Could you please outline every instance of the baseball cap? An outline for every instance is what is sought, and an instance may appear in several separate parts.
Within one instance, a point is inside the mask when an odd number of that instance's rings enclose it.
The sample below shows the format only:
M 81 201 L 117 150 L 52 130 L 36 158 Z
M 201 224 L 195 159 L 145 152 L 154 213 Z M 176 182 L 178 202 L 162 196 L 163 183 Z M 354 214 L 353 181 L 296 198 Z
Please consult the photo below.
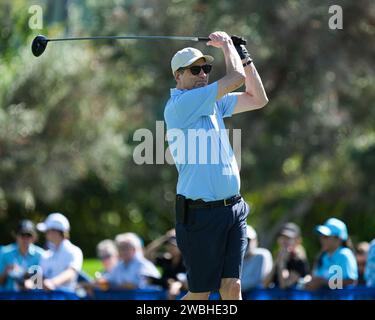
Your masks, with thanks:
M 190 65 L 196 61 L 201 58 L 205 59 L 207 63 L 210 63 L 214 61 L 213 57 L 209 55 L 204 55 L 200 50 L 190 47 L 188 47 L 176 52 L 171 61 L 171 67 L 173 75 L 174 75 L 176 71 L 180 68 L 185 67 Z
M 346 225 L 344 222 L 336 218 L 330 218 L 322 225 L 317 226 L 315 230 L 320 234 L 327 236 L 334 236 L 338 237 L 344 241 L 348 239 L 348 233 Z
M 292 222 L 287 222 L 289 223 L 285 223 L 281 228 L 279 232 L 279 235 L 283 235 L 288 237 L 291 238 L 297 238 L 299 237 L 301 233 L 300 229 L 298 225 Z
M 28 220 L 24 219 L 26 220 L 21 220 L 18 224 L 16 230 L 16 234 L 30 234 L 34 236 L 36 235 L 36 231 L 34 223 L 32 221 Z
M 70 225 L 68 220 L 65 216 L 60 213 L 52 213 L 50 214 L 49 214 L 44 222 L 40 223 L 37 224 L 37 229 L 42 232 L 45 232 L 52 229 L 57 230 L 64 232 L 66 232 L 70 230 Z
M 248 225 L 247 226 L 247 238 L 251 240 L 255 239 L 257 238 L 257 234 L 255 230 L 252 226 Z

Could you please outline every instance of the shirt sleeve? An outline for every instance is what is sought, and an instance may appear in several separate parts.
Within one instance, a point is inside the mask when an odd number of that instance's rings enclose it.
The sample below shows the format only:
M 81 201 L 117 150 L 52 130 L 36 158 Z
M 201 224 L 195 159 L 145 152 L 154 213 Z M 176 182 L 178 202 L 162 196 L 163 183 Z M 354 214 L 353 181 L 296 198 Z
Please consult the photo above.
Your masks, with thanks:
M 370 245 L 370 250 L 369 248 L 368 256 L 365 269 L 365 275 L 366 285 L 370 287 L 374 287 L 375 285 L 375 241 L 372 241 Z
M 40 265 L 42 260 L 46 253 L 44 249 L 39 247 L 37 247 L 36 252 L 37 250 L 37 254 L 36 261 L 37 259 L 37 264 Z
M 195 121 L 200 117 L 204 116 L 213 115 L 216 101 L 218 87 L 218 83 L 216 82 L 211 84 L 204 87 L 188 90 L 176 98 L 173 108 L 180 123 L 181 129 L 188 126 Z
M 160 278 L 161 276 L 158 270 L 153 263 L 149 261 L 145 261 L 145 262 L 142 266 L 140 274 L 143 276 L 147 277 Z
M 106 281 L 107 280 L 110 285 L 114 285 L 116 284 L 115 277 L 116 279 L 117 266 L 115 267 L 110 271 L 109 272 L 104 274 L 103 277 Z
M 264 262 L 262 268 L 262 281 L 265 279 L 268 274 L 272 271 L 273 263 L 273 259 L 271 253 L 268 251 L 267 250 L 264 254 Z
M 358 280 L 358 272 L 356 260 L 352 252 L 347 252 L 349 253 L 341 254 L 339 264 L 342 269 L 343 275 L 342 273 L 343 279 L 345 279 Z
M 313 271 L 313 275 L 316 277 L 325 278 L 323 270 L 321 267 L 316 267 Z
M 77 272 L 81 271 L 83 262 L 83 256 L 82 252 L 78 247 L 72 255 L 72 259 L 69 265 L 69 267 L 70 267 L 77 271 Z
M 217 101 L 217 105 L 220 112 L 222 116 L 222 118 L 231 117 L 234 111 L 238 99 L 237 95 L 233 93 L 229 93 L 229 94 L 224 95 L 221 99 Z
M 6 265 L 4 255 L 3 253 L 0 253 L 0 273 L 1 275 L 4 271 L 6 267 Z

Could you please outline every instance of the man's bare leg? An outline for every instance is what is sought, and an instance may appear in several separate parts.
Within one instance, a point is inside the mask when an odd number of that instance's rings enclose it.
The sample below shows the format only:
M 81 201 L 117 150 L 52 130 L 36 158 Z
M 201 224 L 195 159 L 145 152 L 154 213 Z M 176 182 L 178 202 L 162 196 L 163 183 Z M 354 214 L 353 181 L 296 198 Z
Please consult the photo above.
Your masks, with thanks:
M 233 278 L 223 278 L 221 281 L 220 293 L 222 300 L 242 300 L 241 287 L 241 283 L 239 279 Z
M 210 293 L 211 292 L 194 293 L 189 291 L 181 300 L 208 300 Z

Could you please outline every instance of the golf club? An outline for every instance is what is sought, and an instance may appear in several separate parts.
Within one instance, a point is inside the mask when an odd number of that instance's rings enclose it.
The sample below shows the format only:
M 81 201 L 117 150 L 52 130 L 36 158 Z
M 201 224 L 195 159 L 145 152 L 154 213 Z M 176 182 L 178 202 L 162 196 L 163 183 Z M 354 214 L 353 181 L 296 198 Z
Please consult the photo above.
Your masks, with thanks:
M 193 41 L 197 42 L 199 41 L 203 41 L 207 42 L 211 39 L 207 37 L 182 36 L 129 36 L 131 35 L 125 36 L 102 36 L 88 37 L 66 38 L 60 38 L 50 39 L 42 35 L 38 35 L 33 39 L 31 48 L 33 55 L 37 57 L 43 54 L 47 46 L 48 42 L 57 41 L 66 41 L 89 40 L 120 40 L 124 39 L 137 40 L 158 40 L 165 39 L 170 40 Z M 246 40 L 242 39 L 240 44 L 246 44 Z

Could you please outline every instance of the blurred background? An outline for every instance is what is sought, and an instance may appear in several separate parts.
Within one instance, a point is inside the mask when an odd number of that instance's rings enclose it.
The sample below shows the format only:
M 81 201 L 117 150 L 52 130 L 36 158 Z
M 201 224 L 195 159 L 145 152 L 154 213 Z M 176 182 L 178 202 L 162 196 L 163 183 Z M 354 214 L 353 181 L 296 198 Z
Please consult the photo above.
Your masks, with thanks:
M 2 0 L 0 7 L 0 244 L 13 242 L 11 231 L 20 219 L 27 218 L 39 223 L 51 212 L 63 212 L 71 222 L 71 240 L 82 249 L 85 258 L 95 257 L 95 245 L 101 240 L 126 231 L 137 232 L 146 244 L 172 228 L 174 223 L 174 201 L 177 172 L 172 164 L 135 165 L 132 152 L 139 142 L 133 142 L 133 133 L 141 127 L 155 132 L 155 121 L 163 121 L 164 106 L 175 83 L 170 70 L 170 59 L 177 50 L 196 43 L 175 41 L 92 41 L 52 43 L 40 58 L 33 57 L 30 48 L 32 39 L 40 33 L 49 37 L 115 35 L 165 35 L 206 36 L 217 29 L 245 37 L 270 101 L 264 109 L 233 117 L 227 121 L 228 128 L 242 129 L 241 193 L 253 208 L 248 220 L 257 230 L 261 246 L 274 250 L 277 231 L 284 222 L 293 221 L 301 227 L 304 245 L 311 260 L 317 253 L 320 245 L 313 228 L 333 216 L 345 220 L 354 243 L 371 240 L 375 235 L 375 108 L 374 54 L 375 14 L 374 2 L 370 0 L 342 1 L 285 0 L 279 1 L 173 0 L 106 0 L 34 0 Z M 217 80 L 225 73 L 222 51 L 200 43 L 195 46 L 216 58 L 211 80 Z M 328 23 L 330 18 L 329 5 L 340 5 L 343 9 L 343 30 L 330 30 Z M 43 10 L 43 29 L 31 29 L 29 7 L 38 4 Z

